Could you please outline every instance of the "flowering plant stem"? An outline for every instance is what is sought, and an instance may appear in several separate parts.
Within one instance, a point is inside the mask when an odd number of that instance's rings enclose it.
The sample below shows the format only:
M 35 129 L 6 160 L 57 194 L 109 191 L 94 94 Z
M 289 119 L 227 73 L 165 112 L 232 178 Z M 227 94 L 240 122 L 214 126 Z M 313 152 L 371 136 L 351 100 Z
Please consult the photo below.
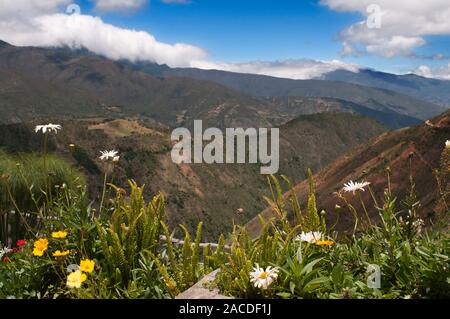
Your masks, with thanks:
M 107 173 L 105 172 L 104 176 L 103 187 L 101 200 L 99 210 L 99 214 L 101 215 L 102 213 L 104 200 L 105 198 L 107 179 Z
M 367 228 L 371 226 L 372 224 L 369 216 L 365 205 L 360 192 L 358 192 L 358 196 L 360 201 L 365 215 L 366 221 L 366 226 Z

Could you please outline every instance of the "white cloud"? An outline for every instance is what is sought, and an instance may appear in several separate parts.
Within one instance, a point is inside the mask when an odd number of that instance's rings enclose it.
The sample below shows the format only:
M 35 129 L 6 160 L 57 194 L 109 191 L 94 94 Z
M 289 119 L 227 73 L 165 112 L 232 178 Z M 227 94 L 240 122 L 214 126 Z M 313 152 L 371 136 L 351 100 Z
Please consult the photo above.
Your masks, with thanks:
M 426 65 L 422 65 L 417 68 L 414 72 L 415 73 L 422 76 L 430 78 L 435 78 L 445 80 L 450 80 L 450 63 L 446 64 L 448 65 L 438 66 L 440 67 L 430 68 L 430 67 Z
M 425 37 L 429 35 L 450 35 L 450 5 L 448 0 L 370 0 L 321 0 L 322 4 L 333 10 L 343 12 L 358 12 L 367 18 L 354 24 L 342 31 L 340 35 L 343 42 L 342 54 L 376 54 L 384 57 L 403 56 L 414 56 L 413 50 L 426 44 Z M 369 16 L 373 17 L 374 11 L 367 12 L 368 7 L 373 4 L 379 5 L 380 11 L 380 28 L 369 28 L 366 22 Z
M 215 62 L 205 61 L 194 61 L 191 66 L 206 69 L 213 69 L 244 73 L 258 74 L 284 78 L 299 79 L 309 79 L 318 77 L 325 73 L 341 69 L 347 70 L 358 73 L 359 67 L 353 64 L 348 64 L 338 60 L 324 61 L 301 59 L 296 60 L 272 61 L 258 61 L 238 63 Z
M 170 4 L 187 4 L 191 3 L 191 0 L 162 0 L 163 3 Z
M 68 5 L 73 1 L 69 0 L 4 0 L 0 0 L 0 21 L 11 20 L 16 20 L 35 17 L 35 16 L 57 12 L 59 9 Z
M 36 0 L 3 0 L 5 5 L 0 6 L 0 39 L 19 46 L 29 45 L 34 46 L 61 46 L 65 45 L 76 48 L 83 47 L 112 59 L 146 60 L 173 66 L 188 66 L 192 60 L 204 59 L 206 52 L 201 48 L 192 45 L 180 43 L 174 44 L 168 44 L 158 41 L 150 34 L 146 32 L 120 28 L 104 22 L 98 17 L 87 15 L 68 15 L 57 12 L 66 11 L 61 9 L 61 5 L 66 5 L 71 2 L 67 0 L 46 1 Z M 15 12 L 25 12 L 23 17 Z
M 94 0 L 96 4 L 95 8 L 104 11 L 106 11 L 135 10 L 143 6 L 147 1 L 145 0 Z

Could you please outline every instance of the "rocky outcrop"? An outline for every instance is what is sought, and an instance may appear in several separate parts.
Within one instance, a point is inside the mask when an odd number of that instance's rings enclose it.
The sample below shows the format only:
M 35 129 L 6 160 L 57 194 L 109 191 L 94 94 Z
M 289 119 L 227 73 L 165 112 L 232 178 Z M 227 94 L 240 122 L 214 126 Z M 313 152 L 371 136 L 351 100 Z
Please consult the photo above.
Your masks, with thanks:
M 177 296 L 175 299 L 233 299 L 232 297 L 228 297 L 220 294 L 219 290 L 216 288 L 209 288 L 210 285 L 214 280 L 216 276 L 219 271 L 219 268 L 211 273 L 202 278 L 200 281 L 190 288 Z

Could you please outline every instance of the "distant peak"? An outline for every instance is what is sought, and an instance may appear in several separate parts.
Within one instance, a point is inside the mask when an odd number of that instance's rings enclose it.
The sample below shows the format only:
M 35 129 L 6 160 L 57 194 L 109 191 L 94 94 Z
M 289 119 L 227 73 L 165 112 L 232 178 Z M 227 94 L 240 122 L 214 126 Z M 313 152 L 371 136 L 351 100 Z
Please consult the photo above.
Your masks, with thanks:
M 4 41 L 0 40 L 0 47 L 4 47 L 11 46 L 10 44 Z

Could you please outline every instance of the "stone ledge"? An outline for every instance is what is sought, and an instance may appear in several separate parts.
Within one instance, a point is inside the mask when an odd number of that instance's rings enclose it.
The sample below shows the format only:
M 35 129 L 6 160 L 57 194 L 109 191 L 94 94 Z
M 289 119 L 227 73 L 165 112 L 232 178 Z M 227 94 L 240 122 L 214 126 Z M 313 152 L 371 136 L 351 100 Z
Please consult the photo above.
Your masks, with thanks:
M 204 286 L 208 286 L 214 280 L 216 276 L 219 271 L 219 268 L 204 277 L 192 287 L 175 297 L 175 299 L 234 299 L 234 298 L 226 296 L 220 294 L 219 290 L 217 288 L 211 289 Z

